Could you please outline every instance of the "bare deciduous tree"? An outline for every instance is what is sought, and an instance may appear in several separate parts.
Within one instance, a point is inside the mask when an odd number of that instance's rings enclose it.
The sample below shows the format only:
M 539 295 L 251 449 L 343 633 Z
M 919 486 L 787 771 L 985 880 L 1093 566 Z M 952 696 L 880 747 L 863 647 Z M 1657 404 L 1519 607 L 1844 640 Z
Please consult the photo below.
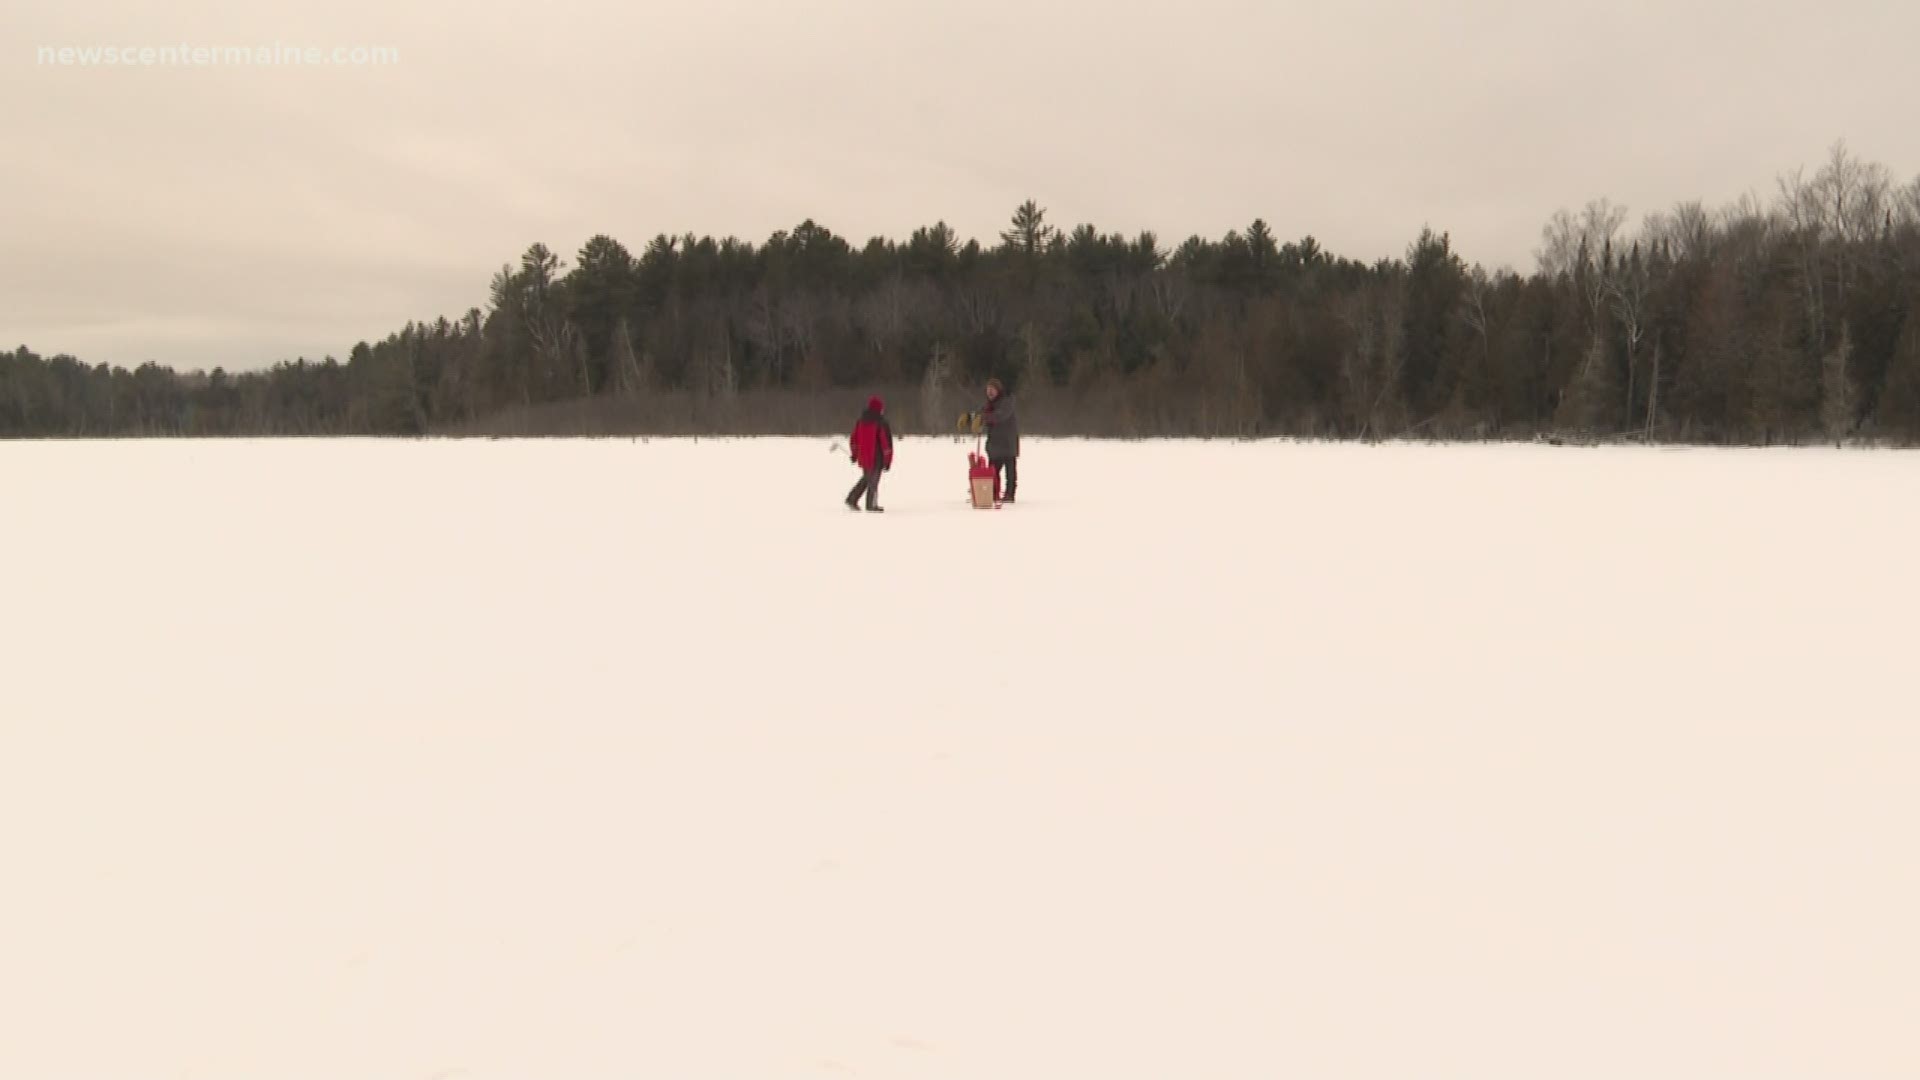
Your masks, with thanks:
M 616 393 L 622 397 L 635 397 L 644 393 L 649 387 L 647 374 L 643 372 L 641 360 L 634 347 L 629 320 L 623 315 L 616 322 L 613 338 L 613 367 Z
M 1717 235 L 1717 227 L 1712 213 L 1698 200 L 1679 203 L 1670 211 L 1649 214 L 1643 227 L 1642 237 L 1651 253 L 1656 248 L 1665 247 L 1677 261 L 1710 258 Z
M 920 395 L 924 424 L 932 430 L 941 430 L 936 426 L 947 422 L 950 398 L 955 388 L 951 359 L 944 346 L 936 343 L 921 382 Z
M 1627 207 L 1614 205 L 1606 197 L 1590 201 L 1578 214 L 1563 209 L 1556 212 L 1542 231 L 1542 245 L 1535 253 L 1541 272 L 1549 276 L 1576 272 L 1582 265 L 1591 265 L 1598 260 L 1600 253 L 1614 242 L 1627 217 Z
M 1494 288 L 1493 279 L 1482 266 L 1476 264 L 1467 276 L 1465 294 L 1461 309 L 1461 319 L 1475 332 L 1481 343 L 1481 362 L 1489 371 L 1492 366 L 1491 333 L 1491 321 L 1489 315 L 1489 304 Z
M 1637 245 L 1628 259 L 1601 283 L 1612 312 L 1620 327 L 1627 350 L 1627 381 L 1625 393 L 1623 429 L 1631 427 L 1640 349 L 1647 332 L 1648 305 L 1656 284 L 1652 270 L 1642 259 Z
M 1349 343 L 1341 355 L 1341 374 L 1349 421 L 1363 440 L 1378 433 L 1385 425 L 1383 407 L 1398 384 L 1403 351 L 1405 289 L 1403 281 L 1395 280 L 1367 287 L 1347 297 L 1340 307 L 1340 318 L 1349 332 Z
M 1022 352 L 1020 385 L 1024 396 L 1030 400 L 1045 393 L 1051 382 L 1044 334 L 1036 321 L 1028 320 L 1022 327 L 1020 336 Z
M 1840 141 L 1831 146 L 1828 159 L 1810 181 L 1802 168 L 1779 178 L 1780 206 L 1796 253 L 1809 330 L 1815 349 L 1826 349 L 1830 286 L 1833 307 L 1843 303 L 1858 274 L 1861 246 L 1879 236 L 1890 218 L 1896 198 L 1890 173 L 1882 165 L 1860 161 Z
M 1852 428 L 1857 395 L 1850 367 L 1852 348 L 1851 332 L 1843 325 L 1840 338 L 1834 349 L 1824 357 L 1822 365 L 1822 421 L 1826 434 L 1838 444 L 1843 441 Z

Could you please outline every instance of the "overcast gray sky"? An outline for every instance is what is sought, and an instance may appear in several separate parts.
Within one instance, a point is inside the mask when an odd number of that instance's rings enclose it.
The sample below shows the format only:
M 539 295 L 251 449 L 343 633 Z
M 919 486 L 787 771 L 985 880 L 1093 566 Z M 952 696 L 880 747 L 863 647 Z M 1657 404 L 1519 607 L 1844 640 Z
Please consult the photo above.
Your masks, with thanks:
M 1920 129 L 1913 124 L 1920 5 L 1883 0 L 1555 3 L 1544 0 L 1349 0 L 1322 2 L 969 0 L 778 0 L 462 2 L 179 0 L 28 1 L 0 25 L 0 343 L 97 361 L 239 368 L 347 352 L 353 342 L 484 303 L 490 274 L 538 240 L 571 258 L 588 236 L 605 231 L 636 249 L 659 231 L 764 236 L 810 217 L 857 243 L 945 219 L 963 235 L 990 241 L 1021 199 L 1036 197 L 1056 224 L 1216 236 L 1263 216 L 1284 239 L 1312 233 L 1333 251 L 1365 259 L 1400 253 L 1424 223 L 1449 231 L 1468 260 L 1526 269 L 1547 215 L 1604 194 L 1640 215 L 1690 197 L 1725 203 L 1798 164 L 1815 165 L 1836 137 L 1905 180 L 1920 170 Z M 44 66 L 38 47 L 185 45 L 394 46 L 397 66 Z

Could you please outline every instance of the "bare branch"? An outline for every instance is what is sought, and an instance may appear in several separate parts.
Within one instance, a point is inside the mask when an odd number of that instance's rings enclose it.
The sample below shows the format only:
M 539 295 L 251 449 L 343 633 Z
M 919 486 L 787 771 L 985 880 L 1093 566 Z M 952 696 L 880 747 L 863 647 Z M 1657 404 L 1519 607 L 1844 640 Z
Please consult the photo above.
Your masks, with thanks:
M 1564 209 L 1556 212 L 1542 231 L 1542 247 L 1535 252 L 1541 271 L 1549 276 L 1575 272 L 1585 266 L 1597 266 L 1601 251 L 1614 242 L 1627 217 L 1627 207 L 1614 205 L 1604 197 L 1589 202 L 1577 215 Z

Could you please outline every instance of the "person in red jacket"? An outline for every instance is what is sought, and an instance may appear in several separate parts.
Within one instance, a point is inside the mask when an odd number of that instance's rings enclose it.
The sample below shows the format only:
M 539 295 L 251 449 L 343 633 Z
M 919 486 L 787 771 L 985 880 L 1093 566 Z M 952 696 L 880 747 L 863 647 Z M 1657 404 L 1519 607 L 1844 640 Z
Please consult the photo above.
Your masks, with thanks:
M 865 497 L 865 509 L 870 512 L 882 512 L 883 508 L 877 505 L 877 494 L 882 474 L 891 468 L 893 457 L 893 437 L 889 421 L 884 415 L 884 401 L 875 395 L 869 399 L 865 410 L 854 427 L 850 440 L 852 461 L 862 470 L 862 477 L 844 500 L 849 509 L 860 510 L 860 498 Z

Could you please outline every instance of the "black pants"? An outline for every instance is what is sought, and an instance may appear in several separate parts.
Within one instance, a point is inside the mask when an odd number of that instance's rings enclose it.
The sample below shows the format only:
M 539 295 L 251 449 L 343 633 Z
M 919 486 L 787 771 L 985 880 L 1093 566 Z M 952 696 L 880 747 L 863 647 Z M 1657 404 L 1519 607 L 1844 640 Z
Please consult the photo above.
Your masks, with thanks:
M 876 506 L 880 482 L 883 470 L 876 469 L 865 472 L 847 496 L 847 503 L 856 504 L 864 494 L 866 507 L 871 510 Z
M 1017 459 L 1012 458 L 991 460 L 990 463 L 996 472 L 996 478 L 1001 481 L 1001 494 L 1003 500 L 1013 500 L 1017 486 Z

